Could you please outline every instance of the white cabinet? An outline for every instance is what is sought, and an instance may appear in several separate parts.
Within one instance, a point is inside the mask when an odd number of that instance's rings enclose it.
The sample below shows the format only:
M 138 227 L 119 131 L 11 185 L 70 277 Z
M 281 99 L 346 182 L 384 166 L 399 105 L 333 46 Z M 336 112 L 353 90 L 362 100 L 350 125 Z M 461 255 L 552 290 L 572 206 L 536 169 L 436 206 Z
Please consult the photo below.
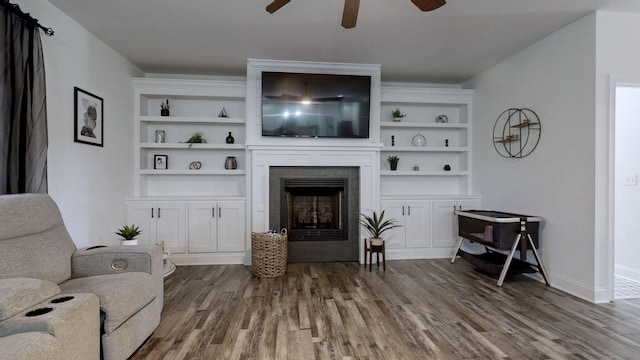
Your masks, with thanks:
M 215 252 L 237 252 L 245 250 L 245 203 L 242 201 L 208 201 L 204 202 L 190 202 L 188 208 L 188 248 L 190 253 Z
M 138 236 L 139 244 L 144 245 L 152 245 L 164 240 L 172 253 L 185 253 L 186 237 L 185 233 L 186 227 L 186 212 L 185 204 L 181 202 L 168 201 L 164 202 L 142 201 L 128 202 L 128 222 L 140 227 L 142 233 Z
M 392 229 L 384 233 L 385 247 L 388 249 L 430 247 L 431 219 L 431 202 L 427 200 L 384 200 L 380 203 L 385 211 L 385 219 L 395 219 L 401 227 Z
M 152 79 L 134 79 L 134 102 L 135 106 L 134 149 L 135 196 L 219 196 L 234 195 L 243 196 L 246 192 L 246 152 L 245 148 L 246 132 L 246 83 L 239 81 L 219 81 Z M 207 143 L 186 144 L 190 137 L 199 132 Z M 169 116 L 160 116 L 161 105 L 167 99 L 171 105 Z M 225 168 L 226 157 L 234 157 L 238 166 L 234 169 Z M 162 156 L 166 161 L 166 166 L 156 167 L 156 156 Z M 227 141 L 228 136 L 234 137 L 232 143 Z M 217 186 L 210 186 L 213 181 Z
M 455 247 L 457 240 L 457 217 L 455 214 L 455 209 L 462 210 L 478 209 L 480 206 L 480 199 L 469 199 L 463 200 L 460 199 L 456 200 L 433 200 L 433 228 L 432 239 L 433 247 Z
M 472 90 L 456 89 L 438 89 L 414 87 L 387 87 L 383 86 L 381 90 L 381 106 L 380 141 L 383 145 L 380 158 L 381 196 L 406 195 L 466 195 L 470 193 L 470 162 L 471 158 L 470 149 Z M 400 158 L 397 170 L 390 170 L 388 156 L 396 156 Z M 393 121 L 391 112 L 396 109 L 407 114 L 401 121 Z

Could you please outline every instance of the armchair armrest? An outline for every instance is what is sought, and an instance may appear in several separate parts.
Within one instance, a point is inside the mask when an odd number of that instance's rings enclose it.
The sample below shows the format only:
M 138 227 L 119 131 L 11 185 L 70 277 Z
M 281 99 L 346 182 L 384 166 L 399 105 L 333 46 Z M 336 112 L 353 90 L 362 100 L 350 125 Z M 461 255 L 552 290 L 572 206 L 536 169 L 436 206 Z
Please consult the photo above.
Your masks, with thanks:
M 125 272 L 145 272 L 150 274 L 162 278 L 163 272 L 163 260 L 161 247 L 156 246 L 111 246 L 107 247 L 80 248 L 72 256 L 72 267 L 71 274 L 72 278 L 86 277 L 90 276 L 114 274 Z

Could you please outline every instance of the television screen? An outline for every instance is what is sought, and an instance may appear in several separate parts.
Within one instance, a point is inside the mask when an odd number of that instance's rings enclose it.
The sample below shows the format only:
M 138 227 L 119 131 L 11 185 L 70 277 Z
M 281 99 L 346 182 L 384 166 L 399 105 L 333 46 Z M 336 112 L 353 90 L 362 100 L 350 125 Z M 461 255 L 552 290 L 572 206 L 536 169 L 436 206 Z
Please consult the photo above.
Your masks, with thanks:
M 355 75 L 316 74 L 272 72 L 262 72 L 262 136 L 299 137 L 340 138 L 369 138 L 370 96 L 371 77 Z

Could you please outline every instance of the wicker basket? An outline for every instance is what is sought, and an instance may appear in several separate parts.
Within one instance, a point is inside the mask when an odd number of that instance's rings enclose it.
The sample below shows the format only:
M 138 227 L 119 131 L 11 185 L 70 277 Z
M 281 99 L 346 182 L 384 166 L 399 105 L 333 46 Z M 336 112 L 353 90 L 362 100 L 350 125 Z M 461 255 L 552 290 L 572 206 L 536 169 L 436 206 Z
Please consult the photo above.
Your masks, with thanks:
M 283 275 L 286 271 L 287 265 L 287 230 L 283 228 L 280 232 L 274 231 L 256 233 L 252 232 L 252 263 L 251 272 L 258 277 L 275 277 Z

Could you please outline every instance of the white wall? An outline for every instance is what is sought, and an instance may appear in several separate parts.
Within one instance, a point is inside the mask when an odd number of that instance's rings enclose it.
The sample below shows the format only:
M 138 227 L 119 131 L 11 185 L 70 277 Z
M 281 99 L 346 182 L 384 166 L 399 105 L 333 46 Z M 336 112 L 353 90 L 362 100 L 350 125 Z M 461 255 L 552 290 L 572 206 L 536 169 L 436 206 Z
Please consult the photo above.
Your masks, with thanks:
M 631 13 L 597 12 L 597 34 L 596 106 L 596 170 L 595 174 L 596 184 L 596 249 L 595 283 L 597 287 L 606 288 L 611 287 L 613 268 L 612 244 L 613 238 L 610 223 L 609 212 L 612 207 L 609 196 L 613 184 L 610 184 L 609 175 L 612 167 L 609 161 L 609 156 L 614 146 L 609 140 L 611 120 L 610 116 L 613 96 L 610 84 L 611 78 L 640 78 L 640 36 L 640 14 Z M 637 158 L 632 159 L 637 162 Z
M 541 239 L 542 256 L 553 286 L 586 299 L 595 300 L 594 273 L 594 196 L 595 80 L 595 31 L 596 15 L 592 14 L 564 28 L 479 75 L 464 85 L 475 90 L 474 107 L 473 161 L 474 165 L 473 192 L 483 196 L 483 207 L 488 209 L 523 213 L 542 216 L 544 220 Z M 493 148 L 492 133 L 494 122 L 500 113 L 510 107 L 525 107 L 534 110 L 542 121 L 541 140 L 536 150 L 530 156 L 520 159 L 506 159 L 499 156 Z
M 142 76 L 143 72 L 52 5 L 46 0 L 16 0 L 23 11 L 28 12 L 45 26 L 53 28 L 56 34 L 52 37 L 42 35 L 46 71 L 49 144 L 48 159 L 48 176 L 49 192 L 61 209 L 67 228 L 78 247 L 100 244 L 117 245 L 117 236 L 112 233 L 126 221 L 125 196 L 132 195 L 133 143 L 133 95 L 131 81 L 132 76 Z M 104 148 L 74 142 L 74 122 L 73 106 L 74 85 L 104 99 Z
M 619 86 L 616 91 L 615 103 L 615 188 L 615 273 L 619 275 L 640 281 L 640 244 L 637 240 L 638 232 L 637 224 L 640 213 L 640 188 L 637 184 L 637 177 L 640 172 L 640 162 L 637 157 L 640 152 L 640 143 L 636 140 L 640 132 L 640 86 Z M 625 185 L 625 177 L 630 175 L 636 179 L 636 186 Z

